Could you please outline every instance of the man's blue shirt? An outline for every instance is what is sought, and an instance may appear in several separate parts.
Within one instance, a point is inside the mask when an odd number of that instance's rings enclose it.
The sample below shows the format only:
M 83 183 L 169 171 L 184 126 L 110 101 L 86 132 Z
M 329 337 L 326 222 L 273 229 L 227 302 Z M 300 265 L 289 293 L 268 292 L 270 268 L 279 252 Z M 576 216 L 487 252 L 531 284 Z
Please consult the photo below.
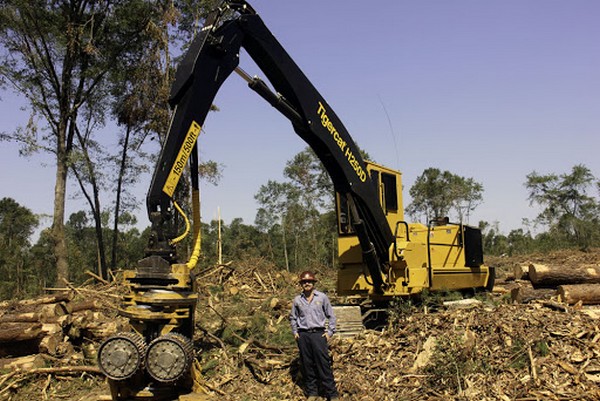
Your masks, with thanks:
M 326 294 L 317 290 L 313 290 L 313 297 L 310 303 L 303 292 L 294 298 L 290 316 L 290 321 L 293 335 L 297 334 L 299 330 L 306 330 L 323 328 L 327 331 L 329 336 L 334 334 L 336 326 L 336 320 L 331 303 Z

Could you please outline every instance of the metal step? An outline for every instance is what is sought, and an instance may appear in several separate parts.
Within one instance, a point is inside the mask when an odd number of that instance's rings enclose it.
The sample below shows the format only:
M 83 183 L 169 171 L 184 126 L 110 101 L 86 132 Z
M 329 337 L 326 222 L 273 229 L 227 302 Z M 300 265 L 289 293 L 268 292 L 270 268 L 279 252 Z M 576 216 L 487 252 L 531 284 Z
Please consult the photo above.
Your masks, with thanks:
M 336 328 L 336 336 L 345 337 L 353 337 L 361 333 L 365 330 L 362 319 L 362 315 L 360 306 L 341 305 L 339 306 L 333 306 L 334 313 L 337 319 Z

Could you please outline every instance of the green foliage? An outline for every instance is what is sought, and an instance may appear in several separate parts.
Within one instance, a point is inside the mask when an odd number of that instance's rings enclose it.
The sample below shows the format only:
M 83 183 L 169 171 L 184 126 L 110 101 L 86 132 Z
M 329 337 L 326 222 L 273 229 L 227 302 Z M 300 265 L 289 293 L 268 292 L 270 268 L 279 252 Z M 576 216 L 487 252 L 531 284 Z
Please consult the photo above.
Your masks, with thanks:
M 32 247 L 29 242 L 34 229 L 37 225 L 37 218 L 27 209 L 20 206 L 11 200 L 3 199 L 0 203 L 0 274 L 10 280 L 0 280 L 0 298 L 18 298 L 38 295 L 42 293 L 44 288 L 52 286 L 56 275 L 56 263 L 50 229 L 42 230 L 36 243 Z M 80 210 L 70 216 L 65 226 L 69 262 L 71 266 L 71 281 L 75 284 L 80 284 L 89 279 L 86 270 L 97 272 L 98 256 L 95 231 L 87 214 Z M 120 251 L 119 268 L 131 268 L 144 254 L 144 249 L 147 243 L 148 231 L 141 233 L 134 227 L 122 233 L 118 244 Z M 111 234 L 109 229 L 104 229 L 107 236 Z M 17 236 L 13 235 L 16 229 L 21 233 Z M 10 237 L 10 246 L 5 246 L 6 242 Z M 13 224 L 5 226 L 3 223 L 9 224 L 13 220 Z M 18 215 L 17 221 L 12 218 Z
M 28 296 L 38 295 L 42 293 L 43 288 L 50 286 L 53 282 L 56 275 L 56 259 L 53 252 L 53 242 L 51 238 L 51 232 L 48 228 L 41 232 L 39 239 L 31 249 L 31 259 L 30 264 L 32 269 L 35 273 L 35 279 L 29 287 L 27 293 Z
M 284 172 L 287 182 L 270 181 L 261 187 L 255 196 L 260 206 L 255 219 L 256 227 L 267 236 L 269 258 L 278 265 L 289 270 L 301 269 L 306 266 L 332 266 L 335 252 L 335 215 L 333 211 L 333 190 L 331 180 L 313 151 L 307 148 L 287 163 Z
M 57 178 L 53 234 L 58 278 L 69 278 L 67 259 L 72 263 L 82 263 L 87 256 L 67 251 L 65 247 L 64 212 L 67 170 L 76 178 L 81 192 L 88 202 L 93 217 L 100 272 L 105 273 L 107 248 L 105 234 L 113 234 L 112 249 L 117 251 L 119 230 L 116 221 L 112 233 L 107 233 L 102 222 L 101 191 L 112 191 L 116 194 L 114 220 L 118 220 L 123 211 L 132 211 L 138 203 L 127 191 L 150 164 L 141 146 L 153 134 L 164 135 L 171 117 L 167 102 L 173 71 L 173 53 L 181 53 L 175 43 L 182 38 L 186 44 L 196 32 L 196 25 L 217 2 L 213 0 L 187 0 L 176 4 L 172 2 L 149 2 L 141 0 L 104 0 L 59 2 L 39 0 L 6 0 L 0 9 L 0 82 L 10 85 L 15 92 L 27 98 L 32 115 L 28 125 L 2 137 L 20 144 L 22 153 L 41 151 L 52 153 L 56 158 Z M 111 116 L 125 131 L 119 140 L 120 148 L 112 155 L 94 137 L 95 131 L 103 127 Z M 203 165 L 202 175 L 215 177 L 217 165 L 209 162 Z M 118 257 L 113 253 L 113 268 Z
M 529 231 L 525 231 L 521 229 L 512 230 L 508 236 L 501 234 L 498 223 L 490 224 L 486 222 L 480 222 L 479 225 L 483 235 L 483 245 L 485 253 L 492 255 L 512 255 L 528 253 L 537 248 L 536 242 Z
M 401 327 L 403 319 L 412 314 L 415 310 L 415 306 L 412 299 L 407 297 L 397 297 L 391 301 L 388 307 L 388 325 L 391 327 Z
M 452 210 L 460 222 L 468 219 L 469 215 L 482 201 L 483 186 L 470 178 L 464 178 L 446 171 L 442 172 L 436 168 L 428 168 L 418 177 L 409 191 L 412 201 L 406 208 L 407 213 L 414 218 L 423 218 L 425 223 L 435 218 L 448 216 Z
M 535 252 L 546 252 L 559 249 L 574 248 L 585 250 L 595 246 L 600 246 L 600 204 L 597 198 L 588 194 L 598 189 L 600 185 L 587 167 L 580 165 L 575 165 L 569 174 L 556 174 L 540 175 L 534 172 L 528 175 L 525 185 L 529 192 L 529 199 L 532 205 L 537 205 L 541 207 L 541 211 L 535 220 L 538 229 L 547 228 L 534 236 L 530 229 L 531 223 L 526 220 L 522 221 L 525 228 L 512 230 L 507 236 L 501 233 L 497 222 L 493 224 L 480 221 L 479 226 L 483 233 L 483 241 L 485 253 L 492 255 L 510 255 L 525 254 Z
M 428 376 L 429 385 L 440 390 L 449 391 L 456 393 L 460 392 L 464 387 L 464 377 L 468 375 L 479 373 L 487 373 L 488 367 L 481 361 L 477 357 L 476 347 L 471 346 L 464 337 L 457 334 L 445 335 L 437 339 L 435 350 L 428 365 L 424 368 Z
M 600 185 L 599 181 L 593 176 L 590 169 L 583 165 L 575 165 L 569 174 L 554 174 L 540 175 L 534 171 L 528 175 L 525 185 L 529 193 L 529 198 L 531 205 L 538 205 L 543 208 L 536 220 L 543 225 L 547 226 L 555 237 L 563 237 L 568 243 L 585 250 L 600 240 L 600 207 L 598 200 L 588 194 Z
M 541 356 L 544 357 L 549 355 L 551 351 L 550 352 L 550 348 L 548 344 L 545 340 L 541 340 L 535 343 L 535 345 L 536 353 Z
M 244 224 L 242 218 L 234 218 L 229 225 L 221 221 L 220 228 L 218 221 L 214 220 L 209 223 L 202 223 L 201 231 L 202 249 L 202 256 L 201 265 L 205 267 L 217 264 L 219 259 L 219 252 L 221 252 L 221 258 L 223 263 L 234 260 L 243 260 L 248 258 L 257 257 L 268 253 L 268 244 L 264 234 L 259 231 L 256 227 Z M 221 232 L 219 244 L 219 228 Z
M 209 359 L 207 362 L 202 365 L 202 369 L 201 371 L 202 375 L 208 378 L 212 377 L 213 376 L 218 373 L 216 370 L 218 368 L 220 361 L 219 359 L 213 358 L 214 359 Z
M 38 224 L 38 218 L 27 208 L 20 205 L 14 200 L 10 198 L 2 198 L 0 202 L 0 299 L 19 297 L 26 295 L 30 286 L 34 285 L 36 272 L 31 263 L 31 256 L 29 239 Z
M 526 368 L 528 365 L 529 361 L 527 344 L 520 339 L 517 339 L 512 343 L 510 353 L 512 354 L 506 362 L 511 368 L 520 370 Z

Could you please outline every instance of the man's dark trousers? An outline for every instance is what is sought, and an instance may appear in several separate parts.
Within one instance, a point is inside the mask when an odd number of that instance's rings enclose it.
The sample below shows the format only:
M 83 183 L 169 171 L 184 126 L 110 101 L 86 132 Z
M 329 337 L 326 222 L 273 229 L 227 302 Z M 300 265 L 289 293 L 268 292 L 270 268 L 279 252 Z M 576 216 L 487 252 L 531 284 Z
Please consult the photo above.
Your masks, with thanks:
M 298 344 L 303 375 L 305 380 L 305 391 L 308 396 L 314 395 L 318 395 L 317 378 L 320 378 L 322 387 L 324 392 L 327 397 L 333 397 L 338 395 L 332 371 L 327 341 L 323 331 L 316 331 L 312 332 L 306 331 L 299 331 L 299 335 Z

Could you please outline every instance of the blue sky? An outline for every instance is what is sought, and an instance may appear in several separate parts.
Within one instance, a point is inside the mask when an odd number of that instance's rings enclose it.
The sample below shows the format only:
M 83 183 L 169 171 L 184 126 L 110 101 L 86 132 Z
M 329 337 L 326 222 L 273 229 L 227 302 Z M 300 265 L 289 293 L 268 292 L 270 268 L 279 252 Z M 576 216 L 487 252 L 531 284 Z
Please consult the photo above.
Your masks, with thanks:
M 533 219 L 539 210 L 529 207 L 524 181 L 527 173 L 568 173 L 575 164 L 584 164 L 600 178 L 600 23 L 600 2 L 593 0 L 429 0 L 364 2 L 332 0 L 255 0 L 252 5 L 341 119 L 357 143 L 378 162 L 403 171 L 405 203 L 409 202 L 408 189 L 426 168 L 434 167 L 476 180 L 484 185 L 484 203 L 471 215 L 470 222 L 498 222 L 503 232 L 520 227 L 523 218 Z M 202 185 L 203 220 L 214 219 L 218 206 L 225 221 L 241 216 L 247 224 L 253 223 L 256 207 L 253 196 L 269 179 L 280 180 L 285 163 L 306 146 L 283 117 L 249 89 L 237 75 L 232 75 L 216 98 L 220 111 L 209 116 L 199 140 L 202 159 L 212 159 L 225 165 L 220 186 Z M 10 196 L 39 214 L 52 212 L 54 168 L 48 157 L 19 158 L 17 146 L 3 143 L 0 150 L 2 184 L 0 197 Z M 14 94 L 3 93 L 0 114 L 0 131 L 9 131 L 26 123 L 27 115 L 19 111 L 20 102 Z M 146 222 L 143 207 L 149 176 L 137 188 L 141 208 L 140 221 Z M 243 53 L 241 65 L 251 75 L 265 76 Z M 76 200 L 70 200 L 70 211 L 81 209 Z

